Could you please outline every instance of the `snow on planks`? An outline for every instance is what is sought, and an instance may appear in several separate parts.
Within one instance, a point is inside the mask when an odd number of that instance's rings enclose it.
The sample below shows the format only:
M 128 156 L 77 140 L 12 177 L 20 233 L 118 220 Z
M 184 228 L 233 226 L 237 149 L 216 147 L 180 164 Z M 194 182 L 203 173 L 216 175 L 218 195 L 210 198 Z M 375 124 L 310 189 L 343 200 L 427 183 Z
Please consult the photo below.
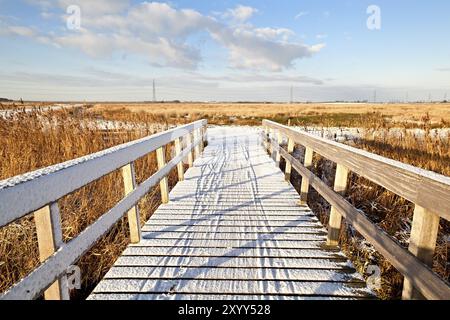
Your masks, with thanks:
M 299 196 L 291 185 L 284 180 L 284 175 L 262 148 L 257 129 L 241 128 L 210 128 L 208 132 L 208 144 L 203 154 L 185 174 L 185 180 L 177 184 L 170 194 L 170 203 L 161 206 L 143 227 L 142 239 L 139 244 L 130 245 L 91 294 L 90 299 L 323 299 L 358 299 L 371 298 L 372 294 L 361 277 L 341 252 L 325 248 L 326 231 L 308 207 L 299 205 Z

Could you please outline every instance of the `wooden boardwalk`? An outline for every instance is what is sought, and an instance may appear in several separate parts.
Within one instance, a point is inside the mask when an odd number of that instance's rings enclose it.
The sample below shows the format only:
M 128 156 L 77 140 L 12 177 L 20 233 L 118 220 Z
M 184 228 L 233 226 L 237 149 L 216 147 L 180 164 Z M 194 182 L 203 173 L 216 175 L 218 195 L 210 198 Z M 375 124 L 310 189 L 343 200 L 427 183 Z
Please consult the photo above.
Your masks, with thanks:
M 256 130 L 233 128 L 223 129 L 211 127 L 208 131 L 208 144 L 202 155 L 186 173 L 184 181 L 179 182 L 170 193 L 170 202 L 160 206 L 153 216 L 142 228 L 142 240 L 137 244 L 131 244 L 91 294 L 89 299 L 358 299 L 373 297 L 363 280 L 340 250 L 325 248 L 327 232 L 308 207 L 299 203 L 299 195 L 285 179 L 284 175 L 261 145 L 261 139 Z
M 431 269 L 441 222 L 450 220 L 450 178 L 313 135 L 307 132 L 267 120 L 262 121 L 262 128 L 234 127 L 208 127 L 208 145 L 203 151 L 207 120 L 198 120 L 191 123 L 62 163 L 0 181 L 0 229 L 28 216 L 34 216 L 40 264 L 0 295 L 0 300 L 35 299 L 43 296 L 47 300 L 65 300 L 70 298 L 73 270 L 80 259 L 126 215 L 131 243 L 91 294 L 89 299 L 365 299 L 374 297 L 363 280 L 338 248 L 342 220 L 349 225 L 404 276 L 402 299 L 450 300 L 450 284 Z M 412 203 L 414 207 L 408 248 L 404 247 L 346 199 L 350 173 L 358 175 Z M 113 172 L 120 173 L 124 188 L 123 198 L 70 241 L 64 241 L 59 200 Z M 145 226 L 141 228 L 137 203 L 159 184 L 162 204 Z M 312 188 L 331 206 L 327 231 L 305 204 Z M 315 153 L 336 165 L 333 189 L 311 170 Z M 144 181 L 136 183 L 135 161 L 152 153 L 156 154 L 158 170 Z M 300 197 L 288 181 L 294 169 L 301 177 Z M 167 175 L 176 168 L 179 182 L 169 195 Z M 279 162 L 282 158 L 286 163 L 284 175 L 280 169 Z M 185 173 L 182 161 L 186 161 L 190 169 Z M 173 147 L 175 152 L 166 159 L 167 151 Z

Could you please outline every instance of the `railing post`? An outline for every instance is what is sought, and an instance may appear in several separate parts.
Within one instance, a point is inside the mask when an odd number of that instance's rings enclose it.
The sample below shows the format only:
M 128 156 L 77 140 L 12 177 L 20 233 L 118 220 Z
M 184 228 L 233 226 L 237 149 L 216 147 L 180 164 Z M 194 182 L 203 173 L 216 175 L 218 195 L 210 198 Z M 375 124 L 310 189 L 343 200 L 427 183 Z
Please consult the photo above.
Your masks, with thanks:
M 277 135 L 277 143 L 279 148 L 281 148 L 281 146 L 283 139 L 282 135 L 280 131 L 281 130 L 278 130 Z M 281 153 L 279 149 L 277 149 L 276 156 L 276 166 L 279 167 L 280 165 L 281 157 Z
M 290 180 L 292 168 L 291 162 L 290 161 L 286 159 L 285 178 L 285 180 L 289 182 Z M 289 137 L 288 138 L 288 147 L 287 151 L 290 155 L 294 150 L 294 146 L 295 146 L 294 140 Z
M 193 153 L 192 149 L 191 149 L 188 154 L 187 158 L 188 160 L 188 164 L 190 168 L 193 166 Z M 192 141 L 192 135 L 190 131 L 187 135 L 187 143 L 188 147 L 191 147 Z
M 206 131 L 206 127 L 204 126 L 202 126 L 201 130 L 200 128 L 201 136 L 201 153 L 203 153 L 205 145 L 205 139 Z
M 273 146 L 274 139 L 275 131 L 273 128 L 270 128 L 269 133 L 269 149 L 271 158 L 275 161 L 276 159 L 276 151 Z
M 160 184 L 161 197 L 162 203 L 164 203 L 165 204 L 169 202 L 169 197 L 168 190 L 169 192 L 168 183 L 168 179 L 166 175 L 165 177 L 161 179 Z M 158 166 L 158 170 L 160 170 L 166 165 L 165 154 L 165 146 L 162 146 L 156 150 L 157 160 Z
M 129 226 L 130 238 L 131 243 L 135 244 L 140 242 L 141 238 L 140 216 L 138 206 L 134 205 L 127 213 Z M 136 185 L 135 170 L 134 163 L 129 163 L 129 164 L 121 168 L 124 186 L 124 195 L 126 196 L 132 192 L 135 189 Z
M 302 205 L 306 205 L 307 203 L 308 194 L 309 190 L 309 179 L 305 178 L 302 178 L 301 184 L 300 199 L 300 204 Z M 304 162 L 304 166 L 309 170 L 310 170 L 312 166 L 313 156 L 314 153 L 312 148 L 306 147 L 305 149 Z
M 268 140 L 268 132 L 269 130 L 267 126 L 264 126 L 263 129 L 263 136 L 262 145 L 265 151 L 267 152 L 269 147 Z
M 178 177 L 179 181 L 183 181 L 184 179 L 184 172 L 183 161 L 181 160 L 177 165 Z M 176 156 L 180 155 L 182 152 L 181 138 L 177 138 L 176 140 L 175 138 L 175 150 Z
M 330 214 L 327 244 L 329 246 L 337 246 L 339 242 L 339 238 L 341 227 L 342 217 L 340 213 L 332 205 Z M 337 164 L 335 179 L 334 186 L 334 191 L 343 195 L 344 195 L 347 188 L 347 183 L 349 170 L 345 167 L 339 164 Z
M 200 155 L 200 144 L 196 144 L 195 149 L 195 159 L 198 159 Z M 199 129 L 196 129 L 194 132 L 194 143 L 196 143 L 199 138 Z
M 433 259 L 439 227 L 439 223 L 440 219 L 439 215 L 429 211 L 422 207 L 416 205 L 414 212 L 410 237 L 409 250 L 410 252 L 427 265 L 431 267 L 433 263 Z M 419 291 L 415 289 L 409 279 L 405 278 L 404 281 L 403 288 L 402 299 L 406 300 L 415 299 L 425 299 Z
M 46 260 L 59 249 L 63 242 L 59 209 L 57 201 L 34 212 L 34 217 L 36 228 L 39 251 L 40 262 L 44 262 Z M 69 292 L 67 284 L 67 278 L 65 274 L 56 281 L 43 293 L 46 300 L 69 300 Z

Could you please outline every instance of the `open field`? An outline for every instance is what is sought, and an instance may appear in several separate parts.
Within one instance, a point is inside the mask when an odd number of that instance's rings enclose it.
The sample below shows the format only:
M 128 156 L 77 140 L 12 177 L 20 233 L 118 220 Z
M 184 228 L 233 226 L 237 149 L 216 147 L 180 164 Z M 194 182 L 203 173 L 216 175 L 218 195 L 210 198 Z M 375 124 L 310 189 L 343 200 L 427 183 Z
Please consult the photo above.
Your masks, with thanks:
M 433 124 L 450 123 L 450 103 L 394 104 L 331 103 L 327 104 L 269 104 L 247 103 L 243 104 L 233 103 L 202 104 L 198 103 L 190 103 L 138 104 L 124 104 L 120 103 L 108 104 L 99 103 L 94 105 L 93 111 L 107 111 L 112 112 L 116 110 L 124 109 L 136 112 L 147 112 L 157 115 L 164 115 L 170 118 L 189 115 L 199 117 L 207 117 L 214 123 L 220 124 L 228 122 L 239 124 L 259 124 L 262 118 L 285 120 L 291 117 L 293 125 L 297 124 L 301 125 L 308 121 L 312 124 L 318 124 L 322 121 L 336 121 L 343 125 L 352 123 L 356 127 L 355 121 L 363 125 L 367 122 L 361 117 L 370 114 L 381 115 L 386 119 L 395 122 L 420 122 L 427 115 Z
M 331 127 L 355 127 L 359 134 L 347 136 L 340 141 L 375 153 L 445 175 L 450 176 L 450 135 L 436 135 L 435 129 L 444 130 L 450 127 L 450 104 L 378 105 L 337 105 L 214 104 L 96 104 L 91 106 L 72 108 L 66 110 L 22 111 L 6 117 L 0 117 L 1 168 L 0 180 L 88 154 L 163 130 L 172 125 L 186 123 L 205 117 L 212 124 L 243 124 L 260 125 L 260 119 L 265 118 L 298 126 L 309 126 L 308 131 L 316 128 L 319 133 Z M 406 247 L 408 243 L 413 207 L 411 203 L 352 174 L 347 199 Z M 124 190 L 117 171 L 60 200 L 64 240 L 68 241 L 78 234 L 121 198 Z M 25 275 L 38 264 L 36 234 L 32 217 L 26 217 L 0 231 L 0 292 Z M 102 277 L 125 247 L 128 241 L 125 217 L 119 224 L 79 261 L 83 276 L 83 290 L 75 293 L 77 298 L 85 297 Z M 362 273 L 369 264 L 381 265 L 383 280 L 383 287 L 379 294 L 381 298 L 399 298 L 402 278 L 392 267 L 349 227 L 342 232 L 341 243 L 346 252 Z M 433 269 L 444 278 L 449 279 L 449 224 L 441 222 Z M 314 159 L 314 172 L 331 186 L 336 166 L 317 155 Z M 138 181 L 142 181 L 156 171 L 156 159 L 153 155 L 138 161 L 136 165 Z M 159 204 L 159 189 L 140 202 L 142 222 L 147 220 Z M 309 205 L 325 224 L 331 207 L 313 191 Z M 300 177 L 293 175 L 294 186 L 299 187 Z M 299 160 L 304 156 L 300 147 L 295 154 Z M 396 135 L 389 133 L 395 128 Z M 176 180 L 172 173 L 171 183 Z

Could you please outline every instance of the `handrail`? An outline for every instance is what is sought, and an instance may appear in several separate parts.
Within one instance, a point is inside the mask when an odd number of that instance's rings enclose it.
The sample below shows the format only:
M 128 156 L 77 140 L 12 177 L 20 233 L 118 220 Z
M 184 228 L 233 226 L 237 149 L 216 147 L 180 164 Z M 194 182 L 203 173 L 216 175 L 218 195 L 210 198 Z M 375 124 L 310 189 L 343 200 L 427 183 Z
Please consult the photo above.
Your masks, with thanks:
M 312 135 L 310 133 L 298 131 L 283 125 L 267 120 L 263 120 L 263 126 L 267 126 L 278 130 L 298 143 L 311 148 L 320 155 L 336 163 L 340 163 L 355 173 L 368 179 L 394 193 L 420 206 L 430 210 L 436 210 L 436 213 L 447 220 L 450 220 L 450 178 L 436 173 L 419 168 L 390 159 L 359 149 L 330 140 Z M 439 210 L 436 209 L 436 203 L 439 203 Z
M 428 266 L 431 264 L 435 246 L 440 217 L 448 220 L 449 212 L 445 210 L 435 213 L 437 203 L 440 208 L 448 206 L 450 186 L 450 178 L 417 168 L 332 141 L 317 137 L 264 119 L 263 126 L 270 130 L 278 130 L 278 137 L 272 138 L 269 134 L 265 133 L 269 148 L 276 153 L 277 161 L 280 156 L 284 158 L 290 175 L 291 167 L 298 171 L 306 185 L 302 182 L 302 200 L 306 200 L 309 184 L 327 201 L 332 205 L 330 220 L 328 240 L 328 245 L 336 245 L 341 225 L 340 216 L 344 217 L 363 236 L 400 272 L 405 276 L 403 298 L 450 299 L 450 287 L 448 283 L 437 276 Z M 389 190 L 405 198 L 409 197 L 417 200 L 413 223 L 409 252 L 381 229 L 372 222 L 359 210 L 346 201 L 342 194 L 346 187 L 348 171 L 353 171 L 384 187 L 389 186 Z M 338 167 L 335 183 L 335 191 L 330 188 L 309 170 L 310 162 L 313 152 L 317 152 L 328 159 L 337 163 Z M 305 161 L 305 166 L 291 155 L 294 142 L 305 146 L 310 159 Z M 402 185 L 401 177 L 410 177 L 406 182 L 414 187 L 419 189 L 413 198 Z M 435 206 L 431 206 L 429 193 L 421 194 L 423 188 L 419 186 L 417 181 L 421 181 L 435 193 L 432 197 Z M 280 138 L 283 133 L 288 137 L 289 145 L 288 152 L 280 146 Z M 379 170 L 383 179 L 377 178 L 375 173 Z M 389 183 L 388 177 L 398 179 Z M 420 205 L 427 205 L 424 210 Z
M 207 120 L 200 120 L 195 122 L 137 140 L 107 149 L 96 153 L 21 175 L 0 181 L 0 228 L 48 204 L 56 201 L 66 195 L 132 162 L 188 133 L 206 126 Z
M 207 121 L 202 120 L 196 122 L 125 144 L 88 156 L 0 182 L 0 227 L 33 211 L 36 206 L 48 206 L 48 211 L 42 210 L 35 211 L 35 217 L 46 217 L 46 212 L 51 219 L 47 221 L 50 226 L 49 231 L 37 224 L 36 228 L 46 231 L 40 239 L 38 231 L 39 249 L 50 246 L 53 251 L 45 256 L 40 253 L 42 263 L 28 275 L 10 288 L 0 296 L 0 300 L 7 299 L 33 299 L 45 292 L 46 299 L 68 299 L 68 294 L 65 273 L 67 268 L 76 261 L 87 251 L 128 211 L 130 230 L 131 234 L 139 235 L 136 242 L 140 240 L 140 232 L 139 220 L 132 208 L 158 183 L 167 183 L 167 176 L 173 168 L 184 169 L 177 165 L 187 157 L 191 159 L 194 148 L 203 149 L 204 134 Z M 131 191 L 116 205 L 78 235 L 67 243 L 61 242 L 61 231 L 57 201 L 61 197 L 115 170 L 132 165 L 134 161 L 154 150 L 158 150 L 158 163 L 162 164 L 158 171 L 138 186 L 131 186 Z M 165 164 L 164 155 L 164 145 L 176 141 L 177 148 L 175 157 Z M 15 203 L 3 204 L 3 201 L 13 202 L 18 200 L 14 195 L 15 188 L 24 198 L 21 208 L 8 215 L 5 209 L 12 208 Z M 125 184 L 134 180 L 134 170 L 123 170 Z M 44 193 L 39 193 L 40 186 L 51 186 L 53 182 L 60 184 L 60 190 L 53 188 Z M 182 150 L 179 138 L 188 135 L 188 146 Z M 40 195 L 38 199 L 28 199 L 25 192 L 28 188 L 33 196 Z M 130 221 L 131 214 L 135 215 L 133 225 Z M 162 194 L 162 198 L 168 198 L 167 194 Z M 193 142 L 191 136 L 194 132 L 195 138 Z

